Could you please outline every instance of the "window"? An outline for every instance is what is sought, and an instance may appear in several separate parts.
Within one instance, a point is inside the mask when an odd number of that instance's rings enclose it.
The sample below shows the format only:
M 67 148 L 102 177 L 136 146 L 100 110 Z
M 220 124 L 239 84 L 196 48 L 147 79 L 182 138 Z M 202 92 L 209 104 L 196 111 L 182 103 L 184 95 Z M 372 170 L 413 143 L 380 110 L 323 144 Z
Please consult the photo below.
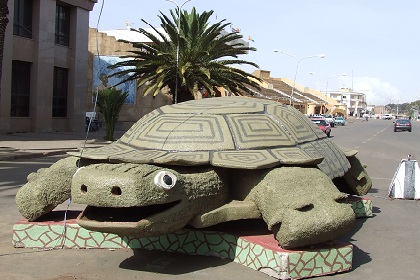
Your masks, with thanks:
M 11 100 L 11 117 L 29 117 L 30 85 L 30 73 L 31 63 L 26 62 L 22 61 L 12 61 L 12 77 Z
M 13 33 L 14 35 L 28 38 L 32 38 L 32 0 L 14 0 L 14 12 Z
M 53 93 L 52 116 L 55 117 L 67 117 L 67 104 L 68 82 L 68 69 L 56 67 L 54 67 Z
M 70 7 L 58 4 L 57 3 L 56 10 L 56 14 L 55 35 L 55 43 L 61 45 L 69 46 L 70 23 Z

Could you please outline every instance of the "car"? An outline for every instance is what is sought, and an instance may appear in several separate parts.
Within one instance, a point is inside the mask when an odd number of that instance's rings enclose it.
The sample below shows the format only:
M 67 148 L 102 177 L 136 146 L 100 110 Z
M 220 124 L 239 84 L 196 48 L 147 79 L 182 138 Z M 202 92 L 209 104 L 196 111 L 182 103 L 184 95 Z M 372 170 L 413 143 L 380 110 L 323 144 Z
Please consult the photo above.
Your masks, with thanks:
M 394 132 L 399 131 L 397 130 L 403 131 L 407 131 L 411 132 L 412 130 L 412 128 L 411 121 L 407 119 L 398 119 L 394 121 Z
M 393 118 L 392 114 L 384 114 L 382 117 L 382 119 L 387 120 L 391 120 Z
M 311 118 L 311 121 L 317 125 L 329 138 L 331 134 L 331 127 L 329 123 L 323 118 Z
M 329 123 L 331 127 L 334 127 L 335 125 L 334 119 L 333 115 L 329 114 L 324 114 L 323 116 L 328 123 Z
M 344 117 L 340 116 L 337 117 L 336 118 L 335 116 L 334 121 L 336 125 L 340 125 L 344 126 L 346 123 L 346 119 Z

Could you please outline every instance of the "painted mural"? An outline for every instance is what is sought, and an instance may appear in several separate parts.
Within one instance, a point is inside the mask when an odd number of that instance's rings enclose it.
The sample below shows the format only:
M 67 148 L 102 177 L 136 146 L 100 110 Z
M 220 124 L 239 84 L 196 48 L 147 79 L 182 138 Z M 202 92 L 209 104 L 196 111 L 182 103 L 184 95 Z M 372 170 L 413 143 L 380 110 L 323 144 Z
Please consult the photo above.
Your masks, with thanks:
M 119 71 L 124 70 L 124 66 L 116 69 L 111 69 L 108 67 L 124 60 L 122 58 L 114 56 L 95 56 L 93 63 L 93 90 L 100 89 L 98 90 L 108 87 L 112 87 L 128 76 L 120 77 L 109 77 L 109 75 Z M 136 85 L 136 81 L 131 81 L 115 86 L 125 92 L 130 93 L 125 102 L 127 104 L 135 104 Z

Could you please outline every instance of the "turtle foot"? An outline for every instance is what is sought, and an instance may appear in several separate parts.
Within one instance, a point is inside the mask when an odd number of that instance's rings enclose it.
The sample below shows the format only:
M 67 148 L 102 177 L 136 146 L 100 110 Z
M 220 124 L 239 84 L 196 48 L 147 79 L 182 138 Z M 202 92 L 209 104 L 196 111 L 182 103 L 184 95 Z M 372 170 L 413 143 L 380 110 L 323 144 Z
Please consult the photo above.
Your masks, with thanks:
M 342 191 L 350 194 L 362 196 L 368 193 L 372 186 L 372 181 L 365 169 L 366 165 L 361 163 L 359 159 L 355 156 L 353 156 L 348 158 L 351 165 L 351 167 L 347 173 L 343 177 L 344 180 L 340 180 L 340 183 L 337 184 L 339 189 Z
M 71 180 L 78 167 L 77 166 L 78 157 L 68 157 L 57 162 L 48 168 L 43 168 L 35 172 L 28 175 L 28 182 L 20 188 L 16 195 L 16 205 L 18 210 L 24 218 L 30 221 L 34 221 L 43 215 L 49 213 L 58 205 L 70 198 L 71 188 Z
M 354 212 L 346 200 L 347 195 L 338 191 L 328 176 L 321 171 L 315 168 L 283 167 L 270 170 L 261 183 L 252 190 L 250 199 L 255 201 L 265 221 L 282 248 L 294 248 L 311 245 L 333 240 L 350 231 L 354 225 L 355 217 Z
M 234 200 L 229 203 L 222 206 L 211 211 L 203 214 L 196 215 L 189 223 L 192 226 L 196 228 L 202 228 L 207 227 L 224 222 L 237 220 L 248 219 L 261 219 L 261 214 L 256 205 L 251 201 L 240 201 Z

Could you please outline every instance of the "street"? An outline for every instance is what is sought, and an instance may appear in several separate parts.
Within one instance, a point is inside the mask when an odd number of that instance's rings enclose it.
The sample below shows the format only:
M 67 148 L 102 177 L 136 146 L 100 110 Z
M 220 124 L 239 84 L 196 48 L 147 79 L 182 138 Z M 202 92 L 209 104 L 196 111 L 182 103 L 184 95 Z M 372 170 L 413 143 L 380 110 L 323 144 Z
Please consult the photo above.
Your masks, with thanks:
M 390 200 L 387 196 L 388 187 L 401 160 L 409 154 L 420 159 L 420 122 L 413 122 L 413 132 L 393 132 L 392 121 L 371 119 L 367 122 L 357 118 L 343 126 L 337 126 L 332 129 L 330 140 L 341 146 L 358 150 L 360 160 L 368 165 L 367 170 L 373 181 L 373 188 L 365 197 L 372 200 L 374 217 L 366 219 L 358 219 L 353 231 L 340 239 L 354 244 L 353 253 L 353 270 L 344 273 L 315 279 L 379 279 L 418 279 L 417 265 L 420 261 L 420 239 L 418 235 L 420 231 L 420 203 L 410 200 Z M 139 250 L 55 250 L 15 249 L 12 245 L 12 227 L 15 222 L 22 219 L 14 204 L 14 197 L 19 187 L 25 183 L 28 174 L 42 167 L 47 167 L 63 156 L 56 156 L 42 158 L 0 162 L 0 203 L 2 211 L 0 218 L 0 273 L 2 279 L 157 279 L 197 279 L 201 278 L 224 279 L 274 279 L 262 273 L 229 261 L 211 257 L 201 257 L 153 251 Z M 71 205 L 69 209 L 80 209 L 81 205 Z M 58 206 L 65 209 L 65 204 Z

